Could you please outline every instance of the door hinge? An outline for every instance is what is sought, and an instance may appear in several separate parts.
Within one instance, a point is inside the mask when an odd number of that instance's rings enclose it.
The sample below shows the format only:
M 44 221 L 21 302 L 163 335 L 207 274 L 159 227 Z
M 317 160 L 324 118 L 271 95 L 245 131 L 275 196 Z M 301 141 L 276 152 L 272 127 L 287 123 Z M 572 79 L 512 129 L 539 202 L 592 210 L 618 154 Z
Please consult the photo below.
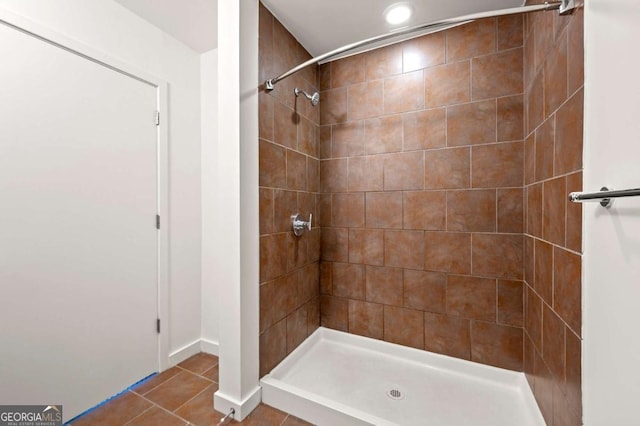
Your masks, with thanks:
M 160 215 L 156 215 L 156 228 L 159 229 L 160 229 Z
M 156 111 L 155 118 L 155 123 L 158 127 L 160 123 L 160 112 L 158 111 Z
M 160 320 L 158 317 L 156 325 L 157 333 L 159 334 L 161 329 L 160 328 Z

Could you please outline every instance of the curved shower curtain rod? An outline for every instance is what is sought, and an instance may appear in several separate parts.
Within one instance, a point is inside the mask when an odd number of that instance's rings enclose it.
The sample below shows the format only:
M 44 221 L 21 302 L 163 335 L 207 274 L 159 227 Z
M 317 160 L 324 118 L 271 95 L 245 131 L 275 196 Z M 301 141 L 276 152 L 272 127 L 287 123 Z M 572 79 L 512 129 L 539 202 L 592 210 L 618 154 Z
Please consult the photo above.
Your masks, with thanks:
M 503 9 L 466 15 L 462 16 L 414 26 L 390 33 L 377 36 L 346 45 L 308 60 L 284 73 L 276 77 L 266 80 L 264 86 L 267 91 L 273 90 L 275 85 L 280 81 L 305 68 L 348 51 L 373 43 L 420 31 L 429 30 L 433 33 L 445 30 L 455 26 L 462 25 L 480 19 L 499 16 L 540 11 L 559 10 L 560 15 L 569 14 L 574 8 L 578 7 L 578 0 L 563 0 L 556 2 L 548 2 L 541 4 Z

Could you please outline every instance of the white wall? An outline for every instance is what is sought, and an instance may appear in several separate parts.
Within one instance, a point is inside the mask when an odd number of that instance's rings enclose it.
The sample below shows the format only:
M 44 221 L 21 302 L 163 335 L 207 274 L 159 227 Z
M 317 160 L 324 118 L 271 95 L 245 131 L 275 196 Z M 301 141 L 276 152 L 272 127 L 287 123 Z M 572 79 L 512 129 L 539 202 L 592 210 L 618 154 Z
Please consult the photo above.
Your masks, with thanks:
M 169 82 L 169 134 L 170 248 L 170 353 L 200 339 L 201 311 L 200 299 L 201 289 L 200 274 L 201 232 L 200 177 L 200 62 L 199 55 L 113 1 L 109 0 L 0 0 L 0 6 L 115 58 Z
M 584 420 L 586 426 L 640 424 L 640 412 L 638 408 L 640 388 L 640 198 L 617 199 L 611 209 L 605 209 L 596 204 L 584 205 L 584 226 L 585 244 L 583 277 L 584 301 L 583 384 Z M 640 187 L 640 91 L 638 43 L 640 39 L 640 2 L 636 0 L 587 0 L 585 14 L 585 162 L 584 185 L 586 191 L 597 190 L 605 184 L 617 189 Z
M 217 177 L 218 168 L 215 163 L 218 159 L 217 135 L 218 125 L 218 103 L 217 98 L 218 88 L 218 50 L 214 49 L 201 55 L 201 117 L 202 149 L 201 160 L 202 182 L 202 266 L 202 322 L 201 326 L 203 343 L 203 349 L 208 347 L 210 351 L 214 352 L 219 339 L 219 320 L 216 306 L 218 295 L 217 259 L 219 259 L 218 247 L 220 240 L 214 231 L 219 213 L 224 213 L 216 202 L 216 194 L 223 190 Z

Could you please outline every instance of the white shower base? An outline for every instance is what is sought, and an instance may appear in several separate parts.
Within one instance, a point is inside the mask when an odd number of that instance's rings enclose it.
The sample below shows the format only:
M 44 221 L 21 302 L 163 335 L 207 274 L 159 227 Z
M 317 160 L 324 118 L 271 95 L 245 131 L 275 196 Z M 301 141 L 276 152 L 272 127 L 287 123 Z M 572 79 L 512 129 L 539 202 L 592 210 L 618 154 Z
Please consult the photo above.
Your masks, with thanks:
M 546 425 L 523 374 L 337 331 L 321 327 L 266 376 L 261 381 L 263 402 L 318 425 L 365 425 L 504 426 Z M 391 388 L 402 392 L 403 399 L 396 400 L 386 395 Z

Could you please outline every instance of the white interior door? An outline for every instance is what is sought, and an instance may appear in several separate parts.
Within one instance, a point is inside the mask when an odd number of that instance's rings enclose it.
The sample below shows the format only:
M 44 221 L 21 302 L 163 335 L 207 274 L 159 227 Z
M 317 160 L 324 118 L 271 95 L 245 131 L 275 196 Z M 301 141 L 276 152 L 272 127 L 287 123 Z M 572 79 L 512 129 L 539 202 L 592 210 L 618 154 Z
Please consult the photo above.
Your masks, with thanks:
M 158 107 L 156 87 L 0 23 L 0 237 L 0 404 L 63 404 L 65 421 L 158 370 L 158 335 L 156 329 L 158 278 L 158 235 L 155 222 L 157 207 L 157 128 L 154 115 Z

